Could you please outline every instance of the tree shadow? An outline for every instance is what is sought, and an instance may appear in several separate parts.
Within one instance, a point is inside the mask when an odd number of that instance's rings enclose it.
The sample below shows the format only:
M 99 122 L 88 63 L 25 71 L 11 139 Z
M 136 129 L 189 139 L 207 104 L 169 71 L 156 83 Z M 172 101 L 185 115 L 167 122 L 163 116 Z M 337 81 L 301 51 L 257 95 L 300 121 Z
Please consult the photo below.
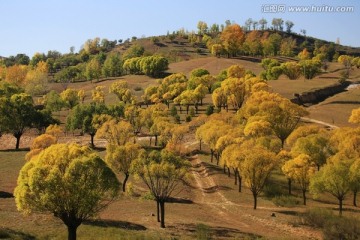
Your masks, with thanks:
M 35 237 L 31 235 L 20 231 L 16 231 L 11 229 L 5 228 L 1 228 L 0 226 L 0 239 L 11 239 L 28 240 L 33 240 L 37 239 Z
M 193 233 L 198 233 L 206 231 L 207 232 L 206 236 L 210 238 L 208 239 L 215 239 L 222 238 L 220 239 L 228 238 L 233 239 L 236 235 L 236 239 L 258 239 L 262 236 L 249 233 L 246 233 L 239 230 L 240 229 L 231 228 L 216 226 L 209 226 L 205 225 L 201 226 L 203 224 L 180 224 L 182 225 L 170 226 L 166 227 L 169 229 L 179 229 L 179 228 L 187 232 Z
M 281 214 L 283 214 L 293 216 L 298 216 L 299 214 L 300 213 L 296 211 L 286 210 L 282 210 L 278 211 L 274 211 Z
M 125 229 L 129 230 L 144 231 L 148 229 L 145 226 L 129 222 L 125 221 L 120 221 L 104 219 L 98 219 L 96 220 L 89 220 L 84 222 L 85 225 L 95 226 L 107 228 L 108 227 L 112 227 Z
M 0 191 L 0 198 L 13 198 L 14 197 L 12 193 Z
M 0 152 L 23 152 L 30 151 L 30 148 L 20 148 L 18 149 L 6 149 L 0 150 Z
M 192 204 L 195 202 L 191 201 L 193 200 L 182 198 L 171 197 L 167 199 L 166 202 L 169 203 L 173 203 L 188 204 Z

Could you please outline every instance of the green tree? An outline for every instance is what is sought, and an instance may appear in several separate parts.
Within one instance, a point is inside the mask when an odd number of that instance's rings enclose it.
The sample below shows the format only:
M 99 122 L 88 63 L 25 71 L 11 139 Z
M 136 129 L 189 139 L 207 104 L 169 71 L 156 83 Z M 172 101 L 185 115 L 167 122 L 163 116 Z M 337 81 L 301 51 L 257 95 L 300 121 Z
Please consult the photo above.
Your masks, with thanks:
M 67 227 L 69 240 L 76 240 L 76 234 L 78 226 L 86 220 L 93 217 L 107 206 L 118 195 L 119 183 L 115 175 L 102 159 L 93 153 L 87 147 L 81 147 L 77 145 L 56 144 L 49 147 L 43 151 L 24 165 L 21 170 L 18 179 L 18 184 L 14 192 L 16 202 L 18 210 L 28 213 L 35 211 L 52 213 L 55 217 L 60 218 Z
M 94 137 L 97 132 L 100 126 L 94 121 L 95 118 L 102 114 L 108 113 L 108 108 L 103 104 L 92 104 L 88 105 L 82 104 L 80 105 L 76 105 L 68 116 L 66 120 L 66 126 L 67 130 L 73 131 L 77 129 L 81 129 L 82 133 L 86 133 L 90 135 L 91 139 L 91 147 L 95 147 L 94 141 Z
M 122 75 L 123 69 L 122 70 L 123 64 L 121 58 L 119 54 L 108 54 L 107 58 L 106 59 L 102 68 L 102 75 L 105 77 L 117 77 Z
M 323 192 L 327 192 L 337 198 L 339 202 L 339 214 L 342 215 L 343 205 L 343 201 L 350 190 L 350 185 L 349 166 L 344 161 L 336 160 L 334 161 L 330 161 L 322 168 L 314 176 L 310 181 L 310 192 L 316 197 Z
M 142 179 L 156 200 L 157 204 L 158 221 L 160 222 L 160 227 L 165 229 L 165 203 L 173 194 L 178 187 L 179 183 L 182 183 L 186 179 L 190 166 L 190 164 L 186 161 L 166 150 L 162 150 L 161 152 L 153 151 L 149 154 L 143 152 L 139 158 L 133 163 L 132 171 Z
M 94 79 L 99 80 L 99 79 L 101 75 L 101 66 L 99 61 L 95 58 L 94 58 L 88 62 L 86 66 L 85 75 L 88 80 L 92 80 Z
M 36 111 L 33 104 L 33 100 L 31 96 L 27 94 L 23 93 L 13 95 L 9 98 L 4 97 L 0 98 L 0 125 L 3 132 L 10 133 L 16 138 L 16 144 L 15 149 L 19 149 L 20 141 L 22 136 L 26 130 L 31 128 L 36 120 Z

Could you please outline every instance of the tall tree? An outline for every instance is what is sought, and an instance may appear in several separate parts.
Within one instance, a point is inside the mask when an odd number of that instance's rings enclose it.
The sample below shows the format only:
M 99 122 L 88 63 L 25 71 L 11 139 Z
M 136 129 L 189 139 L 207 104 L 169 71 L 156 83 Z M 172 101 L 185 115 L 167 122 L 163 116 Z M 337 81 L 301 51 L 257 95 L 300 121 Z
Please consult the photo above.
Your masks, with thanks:
M 0 98 L 0 126 L 2 127 L 4 132 L 11 133 L 16 139 L 16 144 L 15 149 L 19 149 L 20 144 L 20 140 L 22 136 L 26 130 L 31 128 L 36 120 L 36 111 L 33 104 L 33 100 L 31 96 L 27 94 L 23 93 L 13 95 L 9 98 L 4 97 Z
M 220 37 L 227 52 L 229 57 L 232 56 L 236 56 L 239 52 L 245 39 L 245 36 L 240 26 L 236 24 L 232 24 L 232 25 L 227 26 L 222 33 Z
M 275 154 L 267 149 L 261 146 L 257 146 L 251 149 L 247 149 L 244 153 L 245 157 L 240 166 L 241 171 L 245 184 L 249 187 L 254 199 L 254 209 L 258 208 L 257 207 L 257 198 L 261 191 L 262 191 L 265 184 L 273 169 L 277 166 L 278 162 Z
M 311 177 L 315 174 L 316 170 L 316 168 L 315 164 L 312 160 L 311 157 L 305 154 L 301 154 L 292 160 L 288 161 L 283 165 L 282 170 L 287 177 L 295 181 L 299 184 L 302 191 L 303 199 L 303 204 L 306 205 L 306 192 L 308 188 L 310 181 Z
M 102 159 L 94 154 L 87 147 L 81 147 L 77 145 L 55 144 L 46 149 L 39 154 L 24 165 L 20 172 L 18 179 L 18 184 L 14 192 L 16 204 L 19 211 L 28 212 L 38 211 L 52 213 L 55 217 L 60 218 L 67 227 L 69 240 L 76 240 L 77 236 L 76 234 L 78 226 L 86 220 L 93 217 L 102 210 L 118 195 L 119 183 L 115 175 Z
M 322 168 L 314 176 L 310 181 L 310 191 L 316 197 L 323 192 L 327 192 L 337 198 L 339 202 L 339 215 L 342 215 L 343 207 L 343 201 L 350 190 L 350 184 L 349 167 L 347 163 L 343 161 L 339 160 L 330 161 Z
M 149 189 L 154 198 L 156 199 L 158 212 L 158 222 L 160 219 L 160 227 L 165 229 L 165 202 L 173 195 L 179 184 L 185 180 L 190 166 L 188 162 L 166 150 L 162 150 L 161 152 L 152 151 L 149 155 L 145 152 L 134 162 L 132 171 L 134 171 L 143 181 Z
M 120 146 L 112 143 L 108 144 L 106 148 L 106 156 L 105 160 L 115 172 L 120 172 L 124 174 L 125 176 L 122 186 L 122 191 L 125 192 L 126 190 L 126 184 L 128 179 L 130 175 L 130 168 L 132 163 L 137 159 L 141 149 L 140 145 L 132 143 L 127 142 L 125 145 L 120 145 Z

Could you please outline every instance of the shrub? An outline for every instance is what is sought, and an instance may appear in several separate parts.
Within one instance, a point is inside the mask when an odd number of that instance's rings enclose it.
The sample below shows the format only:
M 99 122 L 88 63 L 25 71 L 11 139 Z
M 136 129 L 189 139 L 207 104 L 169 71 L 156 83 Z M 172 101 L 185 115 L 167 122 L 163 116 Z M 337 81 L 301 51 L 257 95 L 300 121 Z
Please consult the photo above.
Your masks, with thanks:
M 177 115 L 177 108 L 175 106 L 171 106 L 173 107 L 170 109 L 170 115 L 174 117 Z
M 214 106 L 211 105 L 207 107 L 206 111 L 206 115 L 208 116 L 214 113 Z
M 354 218 L 340 217 L 335 217 L 327 220 L 325 226 L 324 224 L 323 233 L 324 239 L 335 239 L 333 240 L 339 239 L 343 239 L 352 240 L 359 239 L 360 233 L 360 221 Z
M 173 117 L 175 118 L 175 122 L 179 124 L 181 121 L 181 119 L 179 115 L 177 114 Z
M 277 185 L 272 183 L 269 183 L 264 187 L 263 192 L 264 196 L 267 198 L 271 199 L 277 196 L 279 196 L 283 195 L 283 193 L 280 186 Z
M 193 118 L 189 115 L 187 115 L 185 120 L 186 122 L 190 122 L 192 119 Z
M 209 226 L 208 226 L 204 224 L 197 224 L 196 227 L 196 239 L 199 240 L 210 240 L 211 238 L 211 234 Z
M 304 222 L 309 225 L 312 226 L 321 228 L 325 226 L 327 220 L 328 220 L 335 217 L 334 213 L 330 210 L 323 208 L 314 208 L 307 210 L 304 214 Z
M 191 107 L 189 113 L 189 114 L 191 117 L 195 117 L 195 108 Z
M 142 87 L 138 86 L 137 86 L 133 89 L 136 91 L 142 91 L 143 90 Z
M 280 195 L 282 196 L 277 196 L 272 199 L 272 201 L 276 206 L 287 207 L 295 207 L 295 206 L 300 204 L 300 201 L 294 197 L 292 196 Z

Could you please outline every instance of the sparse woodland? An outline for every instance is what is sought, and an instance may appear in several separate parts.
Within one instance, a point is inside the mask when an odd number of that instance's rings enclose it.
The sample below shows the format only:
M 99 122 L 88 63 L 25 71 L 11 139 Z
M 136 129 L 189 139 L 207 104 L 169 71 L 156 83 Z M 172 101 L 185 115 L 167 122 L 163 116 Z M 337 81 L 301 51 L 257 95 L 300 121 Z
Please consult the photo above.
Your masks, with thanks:
M 359 80 L 360 51 L 354 52 L 340 45 L 319 40 L 292 32 L 294 23 L 277 18 L 270 25 L 265 18 L 258 21 L 248 19 L 243 26 L 229 22 L 209 26 L 200 20 L 196 32 L 177 31 L 163 36 L 142 39 L 110 40 L 97 38 L 88 40 L 77 54 L 71 47 L 70 53 L 62 54 L 56 51 L 35 54 L 31 59 L 23 53 L 0 60 L 0 140 L 15 138 L 15 146 L 0 152 L 1 162 L 9 153 L 15 156 L 24 151 L 20 172 L 14 174 L 18 181 L 6 184 L 7 176 L 0 176 L 0 190 L 13 191 L 14 199 L 0 204 L 0 214 L 7 205 L 16 206 L 17 210 L 26 214 L 51 214 L 67 227 L 69 240 L 77 239 L 78 227 L 92 221 L 113 206 L 121 204 L 122 214 L 127 208 L 126 201 L 139 206 L 150 200 L 154 215 L 149 221 L 159 222 L 160 228 L 166 228 L 169 214 L 172 228 L 177 228 L 172 211 L 180 205 L 170 203 L 183 200 L 179 195 L 185 194 L 194 218 L 198 209 L 205 208 L 220 211 L 217 205 L 206 201 L 209 192 L 219 195 L 223 201 L 215 204 L 245 209 L 253 224 L 260 219 L 262 211 L 286 208 L 285 212 L 294 207 L 301 231 L 296 239 L 312 238 L 339 239 L 358 239 L 360 222 L 357 196 L 360 189 L 360 109 L 354 108 L 349 116 L 351 127 L 327 128 L 322 124 L 308 123 L 303 119 L 312 117 L 311 108 L 298 105 L 272 88 L 272 81 L 290 81 L 307 84 L 332 74 L 329 78 L 340 84 L 348 84 L 349 79 Z M 211 56 L 215 59 L 234 59 L 247 62 L 261 71 L 255 71 L 240 64 L 232 64 L 223 69 L 209 70 L 205 66 L 192 68 L 186 72 L 170 72 L 171 64 Z M 199 234 L 210 229 L 198 224 L 197 235 L 175 235 L 174 239 L 200 238 Z M 263 231 L 257 236 L 247 228 L 239 230 L 249 238 L 275 237 Z M 16 231 L 0 227 L 0 233 L 8 238 L 17 237 Z M 133 76 L 146 76 L 146 84 L 137 84 L 130 81 Z M 235 233 L 224 236 L 217 233 L 214 238 L 224 239 L 241 236 Z M 21 142 L 24 136 L 32 139 L 24 148 Z M 202 198 L 194 198 L 196 191 L 201 193 Z M 212 185 L 213 179 L 224 181 Z M 114 221 L 129 221 L 125 217 Z M 25 235 L 15 239 L 29 239 Z M 86 144 L 81 144 L 80 139 L 86 139 Z M 217 177 L 207 176 L 209 171 Z M 229 190 L 219 188 L 224 184 Z M 222 218 L 214 214 L 213 219 Z M 43 233 L 49 237 L 53 233 Z

